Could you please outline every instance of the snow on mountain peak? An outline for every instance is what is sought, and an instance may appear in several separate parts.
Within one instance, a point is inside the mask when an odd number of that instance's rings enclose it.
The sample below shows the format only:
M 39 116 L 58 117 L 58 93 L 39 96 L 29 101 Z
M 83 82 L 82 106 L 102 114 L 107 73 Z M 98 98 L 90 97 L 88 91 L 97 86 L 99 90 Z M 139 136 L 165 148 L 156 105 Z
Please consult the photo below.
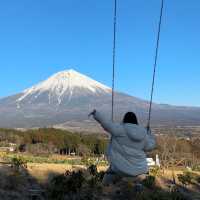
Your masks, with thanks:
M 46 80 L 30 88 L 25 90 L 22 95 L 17 101 L 18 103 L 25 99 L 27 97 L 34 95 L 35 99 L 41 94 L 44 92 L 47 92 L 49 96 L 49 101 L 50 103 L 51 96 L 56 96 L 58 100 L 59 105 L 60 104 L 62 100 L 62 96 L 67 94 L 71 97 L 73 94 L 74 89 L 78 88 L 79 89 L 86 90 L 89 92 L 94 94 L 99 92 L 100 91 L 105 93 L 109 93 L 111 90 L 110 88 L 86 76 L 72 69 L 68 70 L 67 70 L 59 72 L 55 74 Z

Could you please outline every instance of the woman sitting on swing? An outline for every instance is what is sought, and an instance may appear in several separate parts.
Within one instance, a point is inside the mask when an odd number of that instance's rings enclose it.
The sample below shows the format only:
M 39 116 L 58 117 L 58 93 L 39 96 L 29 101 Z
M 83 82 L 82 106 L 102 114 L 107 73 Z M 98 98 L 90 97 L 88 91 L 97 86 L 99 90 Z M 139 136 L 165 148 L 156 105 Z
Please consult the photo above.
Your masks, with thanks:
M 111 138 L 107 152 L 107 158 L 110 166 L 105 175 L 103 181 L 104 185 L 108 185 L 116 182 L 118 178 L 131 176 L 134 177 L 139 175 L 146 174 L 148 171 L 146 156 L 145 152 L 152 150 L 156 147 L 155 137 L 149 130 L 139 125 L 136 115 L 132 112 L 127 112 L 125 115 L 122 123 L 115 123 L 104 118 L 100 112 L 94 110 L 89 114 L 93 116 L 96 121 L 100 123 L 104 130 L 111 134 Z

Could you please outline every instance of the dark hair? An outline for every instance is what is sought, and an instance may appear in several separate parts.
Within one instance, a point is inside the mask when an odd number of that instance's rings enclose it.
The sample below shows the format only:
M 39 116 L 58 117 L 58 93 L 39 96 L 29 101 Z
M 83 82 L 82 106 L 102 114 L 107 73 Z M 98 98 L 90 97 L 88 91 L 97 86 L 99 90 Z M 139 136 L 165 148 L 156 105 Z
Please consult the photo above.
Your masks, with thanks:
M 123 122 L 123 123 L 127 123 L 138 124 L 138 121 L 136 116 L 135 113 L 131 112 L 127 112 L 124 117 Z

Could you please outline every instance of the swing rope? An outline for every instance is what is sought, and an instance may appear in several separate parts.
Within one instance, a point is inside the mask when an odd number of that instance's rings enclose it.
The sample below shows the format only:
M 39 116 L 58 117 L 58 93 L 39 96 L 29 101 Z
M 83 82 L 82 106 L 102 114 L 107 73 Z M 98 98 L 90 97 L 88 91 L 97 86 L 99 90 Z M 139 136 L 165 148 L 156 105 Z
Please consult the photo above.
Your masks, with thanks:
M 112 58 L 112 114 L 111 118 L 113 122 L 114 120 L 114 99 L 115 91 L 114 93 L 115 89 L 115 71 L 116 55 L 116 34 L 117 18 L 117 0 L 115 0 L 114 5 L 114 11 L 113 26 L 113 48 L 112 55 L 113 53 Z
M 155 83 L 156 74 L 158 57 L 160 44 L 160 39 L 162 24 L 163 13 L 164 5 L 164 0 L 162 0 L 161 4 L 159 21 L 157 35 L 156 45 L 154 61 L 153 70 L 153 75 L 151 89 L 150 99 L 148 115 L 147 129 L 149 130 L 150 128 L 152 112 L 153 97 L 154 93 Z M 117 24 L 117 0 L 114 0 L 114 8 L 113 27 L 113 42 L 112 61 L 112 112 L 111 117 L 113 122 L 114 120 L 114 109 L 115 91 L 115 77 L 116 53 L 116 38 L 117 28 L 116 30 Z
M 155 81 L 157 66 L 158 57 L 160 42 L 161 28 L 162 24 L 163 12 L 164 4 L 164 0 L 162 0 L 160 12 L 159 24 L 158 25 L 157 37 L 155 53 L 153 69 L 153 75 L 151 91 L 149 107 L 148 118 L 147 129 L 149 130 L 150 128 L 152 112 L 153 95 L 154 93 Z

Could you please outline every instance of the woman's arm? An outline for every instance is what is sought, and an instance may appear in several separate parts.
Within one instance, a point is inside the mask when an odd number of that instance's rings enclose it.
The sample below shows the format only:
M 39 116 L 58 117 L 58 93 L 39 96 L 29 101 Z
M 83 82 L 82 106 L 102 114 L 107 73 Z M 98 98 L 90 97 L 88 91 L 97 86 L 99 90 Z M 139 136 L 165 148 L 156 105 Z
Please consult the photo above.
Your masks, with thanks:
M 115 123 L 108 119 L 99 112 L 95 110 L 89 115 L 93 115 L 94 119 L 98 122 L 99 122 L 102 127 L 103 127 L 105 131 L 109 132 L 112 136 L 123 136 L 123 133 L 124 131 L 121 125 L 117 123 Z

